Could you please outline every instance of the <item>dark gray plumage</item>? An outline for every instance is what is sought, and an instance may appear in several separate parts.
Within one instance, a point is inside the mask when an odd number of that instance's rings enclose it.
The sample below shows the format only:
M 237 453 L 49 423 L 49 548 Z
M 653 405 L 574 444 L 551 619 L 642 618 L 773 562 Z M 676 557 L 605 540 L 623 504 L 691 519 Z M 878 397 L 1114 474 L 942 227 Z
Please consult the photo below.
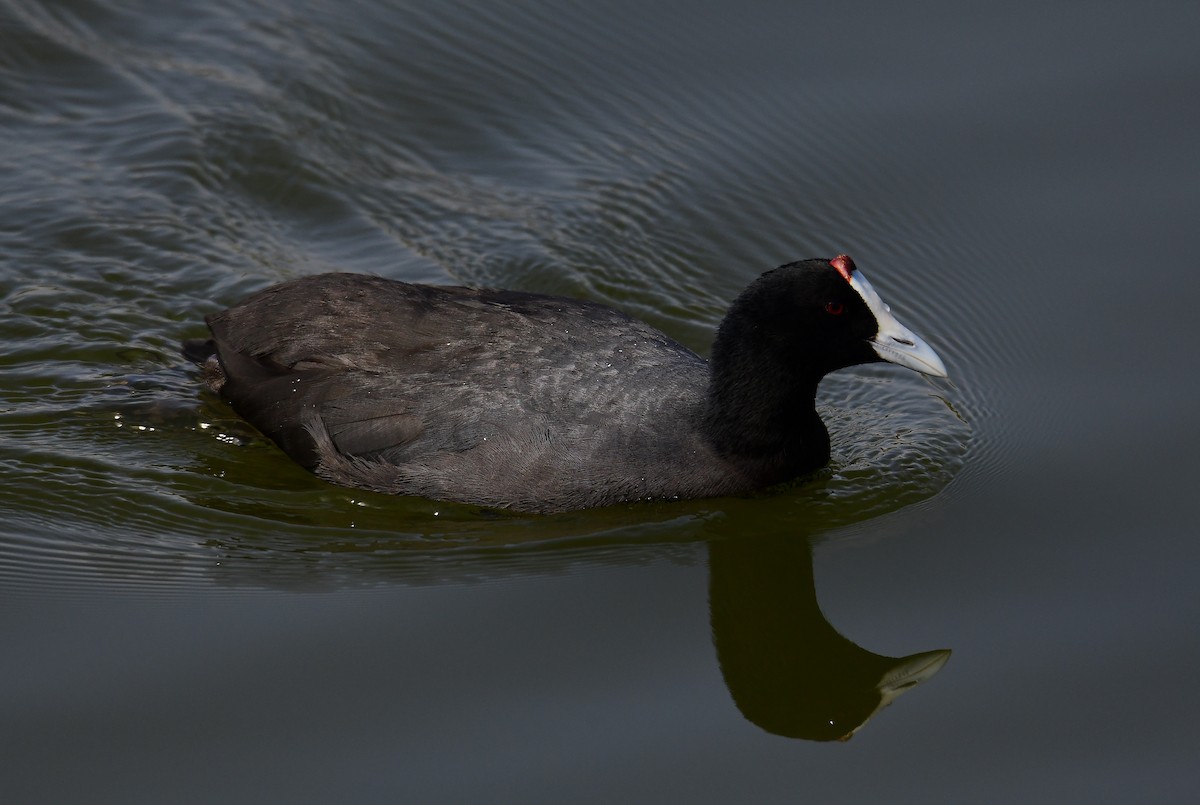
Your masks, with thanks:
M 794 263 L 764 275 L 737 299 L 719 330 L 711 364 L 651 327 L 602 304 L 519 292 L 413 285 L 365 275 L 329 273 L 275 285 L 208 319 L 212 339 L 185 344 L 185 354 L 203 366 L 207 384 L 295 460 L 333 482 L 372 490 L 537 512 L 553 512 L 649 498 L 696 497 L 738 493 L 760 488 L 817 468 L 828 460 L 828 436 L 812 404 L 821 375 L 839 367 L 880 359 L 870 346 L 879 326 L 867 302 L 849 282 L 840 274 L 828 260 Z

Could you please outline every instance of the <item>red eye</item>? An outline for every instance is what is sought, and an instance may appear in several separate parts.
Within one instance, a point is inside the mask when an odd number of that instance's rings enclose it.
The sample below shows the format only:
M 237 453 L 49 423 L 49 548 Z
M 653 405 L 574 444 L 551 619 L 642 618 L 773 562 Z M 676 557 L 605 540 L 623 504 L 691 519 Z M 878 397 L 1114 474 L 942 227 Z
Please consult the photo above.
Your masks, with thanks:
M 826 303 L 824 308 L 826 312 L 832 315 L 841 315 L 846 310 L 842 302 L 831 302 Z

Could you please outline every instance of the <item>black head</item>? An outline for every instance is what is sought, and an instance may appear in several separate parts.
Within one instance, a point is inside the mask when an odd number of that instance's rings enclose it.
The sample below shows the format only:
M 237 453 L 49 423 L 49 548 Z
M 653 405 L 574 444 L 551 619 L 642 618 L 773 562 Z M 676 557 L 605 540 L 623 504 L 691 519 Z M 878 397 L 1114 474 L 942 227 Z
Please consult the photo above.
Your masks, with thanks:
M 878 323 L 861 297 L 827 260 L 806 260 L 785 265 L 763 274 L 740 296 L 731 308 L 726 321 L 732 324 L 742 318 L 751 327 L 738 327 L 743 338 L 749 338 L 755 349 L 778 355 L 780 362 L 814 372 L 817 378 L 837 369 L 878 359 L 868 343 L 878 331 Z
M 839 368 L 884 360 L 943 377 L 946 371 L 937 355 L 920 338 L 899 323 L 849 258 L 844 255 L 828 260 L 806 260 L 784 265 L 759 277 L 734 302 L 720 326 L 712 351 L 709 403 L 704 426 L 710 442 L 725 456 L 738 456 L 759 479 L 783 480 L 824 465 L 829 459 L 829 436 L 813 406 L 820 378 Z
M 761 482 L 773 483 L 822 466 L 829 458 L 829 437 L 813 405 L 820 378 L 833 370 L 877 359 L 869 344 L 879 326 L 864 300 L 827 260 L 809 260 L 784 265 L 759 277 L 734 301 L 720 326 L 712 351 L 710 395 L 705 430 L 711 443 L 725 456 L 737 456 L 746 471 Z
M 945 370 L 939 358 L 922 340 L 898 322 L 848 256 L 841 255 L 830 260 L 814 259 L 794 262 L 764 273 L 735 300 L 720 328 L 713 352 L 714 365 L 735 354 L 760 366 L 776 365 L 779 370 L 816 383 L 825 374 L 847 366 L 886 360 L 930 374 L 945 376 Z

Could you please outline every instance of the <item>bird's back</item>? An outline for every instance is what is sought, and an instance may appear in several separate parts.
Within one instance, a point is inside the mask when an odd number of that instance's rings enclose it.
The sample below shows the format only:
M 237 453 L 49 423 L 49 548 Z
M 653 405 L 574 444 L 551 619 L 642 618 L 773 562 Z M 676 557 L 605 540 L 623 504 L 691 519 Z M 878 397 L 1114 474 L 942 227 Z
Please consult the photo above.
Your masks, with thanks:
M 710 379 L 705 361 L 653 328 L 608 307 L 583 301 L 515 292 L 411 285 L 363 275 L 333 274 L 305 278 L 273 287 L 208 320 L 222 371 L 214 384 L 235 409 L 299 461 L 330 480 L 387 491 L 546 511 L 673 494 L 671 484 L 689 486 L 689 476 L 712 462 L 696 462 L 694 453 L 707 451 L 696 430 Z

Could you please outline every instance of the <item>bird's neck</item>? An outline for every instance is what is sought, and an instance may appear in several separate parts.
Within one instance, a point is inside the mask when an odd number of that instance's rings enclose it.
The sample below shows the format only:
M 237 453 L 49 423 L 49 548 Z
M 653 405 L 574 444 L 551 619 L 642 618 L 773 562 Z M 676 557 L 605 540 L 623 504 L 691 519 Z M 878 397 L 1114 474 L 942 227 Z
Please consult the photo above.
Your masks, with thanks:
M 815 399 L 819 378 L 812 380 L 809 373 L 798 371 L 796 365 L 780 366 L 769 353 L 744 350 L 732 354 L 714 344 L 708 404 L 703 429 L 706 438 L 721 455 L 766 483 L 781 482 L 821 467 L 828 462 L 830 449 L 828 432 L 815 409 Z

